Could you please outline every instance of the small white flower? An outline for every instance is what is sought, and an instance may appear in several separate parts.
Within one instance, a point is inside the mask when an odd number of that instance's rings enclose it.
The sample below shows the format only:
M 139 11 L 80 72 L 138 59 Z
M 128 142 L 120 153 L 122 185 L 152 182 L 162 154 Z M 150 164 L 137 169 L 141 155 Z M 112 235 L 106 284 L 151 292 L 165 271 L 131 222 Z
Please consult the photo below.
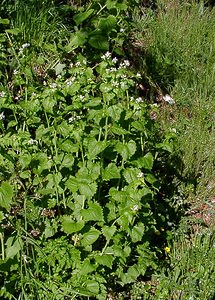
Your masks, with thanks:
M 140 103 L 145 101 L 140 97 L 137 97 L 139 98 L 136 98 L 136 103 Z
M 18 70 L 15 69 L 13 72 L 14 75 L 17 75 L 18 74 Z
M 31 46 L 30 45 L 29 43 L 26 43 L 22 45 L 21 48 L 24 49 Z
M 33 145 L 33 144 L 37 144 L 37 141 L 33 139 L 30 139 L 28 142 L 28 144 Z
M 85 98 L 83 97 L 85 96 L 81 95 L 79 96 L 80 100 L 83 100 Z
M 139 172 L 137 176 L 138 180 L 139 179 L 144 177 L 144 173 L 143 172 Z
M 126 79 L 127 77 L 128 76 L 124 74 L 122 75 L 121 76 L 122 79 Z
M 121 86 L 122 88 L 126 87 L 126 83 L 125 82 L 121 82 Z
M 130 98 L 130 101 L 134 101 L 134 97 L 132 95 Z
M 28 263 L 27 256 L 26 255 L 22 255 L 23 259 L 25 263 Z
M 100 57 L 104 60 L 112 58 L 111 57 L 111 53 L 108 51 L 103 55 Z
M 126 66 L 130 66 L 130 64 L 129 60 L 124 60 L 124 65 Z
M 66 80 L 66 85 L 69 86 L 71 86 L 73 83 L 73 81 L 71 80 L 67 81 Z
M 108 70 L 111 72 L 116 72 L 118 70 L 114 67 L 112 67 Z
M 71 116 L 73 117 L 71 117 L 68 119 L 69 123 L 73 123 L 71 122 L 75 121 L 75 117 Z
M 34 97 L 36 96 L 36 93 L 34 92 L 32 92 L 31 96 Z
M 172 128 L 171 131 L 175 133 L 177 133 L 177 132 L 176 128 Z
M 124 60 L 124 62 L 121 62 L 119 66 L 119 69 L 128 67 L 129 65 L 130 67 L 130 62 L 128 60 Z
M 0 120 L 4 120 L 5 118 L 5 116 L 3 112 L 0 114 Z
M 71 69 L 74 65 L 73 63 L 70 63 L 69 67 L 70 66 Z
M 166 96 L 163 96 L 163 100 L 168 103 L 172 105 L 176 103 L 175 102 L 173 98 L 168 95 L 164 95 Z
M 78 67 L 82 66 L 81 65 L 81 62 L 79 61 L 77 62 L 76 62 L 75 66 Z
M 55 83 L 51 83 L 49 86 L 50 88 L 55 89 L 57 86 L 57 84 Z
M 125 32 L 125 29 L 121 28 L 120 27 L 120 31 L 121 33 Z
M 116 82 L 111 83 L 114 85 L 112 86 L 118 87 L 120 85 L 118 84 L 120 83 Z
M 134 205 L 132 209 L 134 211 L 138 211 L 139 209 L 138 205 Z
M 23 52 L 24 49 L 30 47 L 30 44 L 28 43 L 26 43 L 22 45 L 19 50 L 21 52 Z
M 118 60 L 115 56 L 112 60 L 113 63 L 116 63 Z
M 141 78 L 141 74 L 139 73 L 136 74 L 137 78 Z
M 3 91 L 1 92 L 0 93 L 0 97 L 3 97 L 7 94 Z

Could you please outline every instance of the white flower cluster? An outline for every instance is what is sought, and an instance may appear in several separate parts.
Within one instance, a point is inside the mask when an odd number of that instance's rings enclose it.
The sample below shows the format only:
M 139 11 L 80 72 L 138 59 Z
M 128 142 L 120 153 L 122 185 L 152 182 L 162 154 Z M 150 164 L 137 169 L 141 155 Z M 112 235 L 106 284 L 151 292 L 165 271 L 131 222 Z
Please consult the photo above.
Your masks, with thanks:
M 171 105 L 174 105 L 175 103 L 174 99 L 168 95 L 164 95 L 166 96 L 163 96 L 163 100 Z
M 132 208 L 132 211 L 138 211 L 139 209 L 138 205 L 134 205 Z
M 130 65 L 130 64 L 129 60 L 124 60 L 124 61 L 120 63 L 119 68 L 119 69 L 129 67 Z
M 31 139 L 28 141 L 28 144 L 33 145 L 33 144 L 37 144 L 39 142 L 37 140 Z
M 20 47 L 19 51 L 22 52 L 23 52 L 24 49 L 30 47 L 30 44 L 29 43 L 25 43 Z
M 56 89 L 57 88 L 57 84 L 56 83 L 52 83 L 48 86 L 52 89 Z
M 3 91 L 0 92 L 0 97 L 3 97 L 7 94 Z
M 71 77 L 73 78 L 70 78 L 65 81 L 67 86 L 71 86 L 74 82 L 76 78 L 75 77 Z
M 117 70 L 117 68 L 113 67 L 112 67 L 108 69 L 107 67 L 106 71 L 107 73 L 116 72 Z
M 118 60 L 115 56 L 112 60 L 112 61 L 114 64 L 117 63 Z
M 113 81 L 112 84 L 114 87 L 118 87 L 119 85 L 120 84 L 116 81 Z
M 73 116 L 68 119 L 69 123 L 71 123 L 81 119 L 81 116 L 77 115 L 78 116 Z
M 104 60 L 109 60 L 111 58 L 111 54 L 108 50 L 104 55 L 103 55 L 100 57 Z
M 5 118 L 5 116 L 3 112 L 0 114 L 0 120 L 4 120 Z
M 136 103 L 140 103 L 145 101 L 140 97 L 137 97 L 139 98 L 136 98 Z
M 144 177 L 144 173 L 143 172 L 139 172 L 137 176 L 138 179 L 140 179 Z

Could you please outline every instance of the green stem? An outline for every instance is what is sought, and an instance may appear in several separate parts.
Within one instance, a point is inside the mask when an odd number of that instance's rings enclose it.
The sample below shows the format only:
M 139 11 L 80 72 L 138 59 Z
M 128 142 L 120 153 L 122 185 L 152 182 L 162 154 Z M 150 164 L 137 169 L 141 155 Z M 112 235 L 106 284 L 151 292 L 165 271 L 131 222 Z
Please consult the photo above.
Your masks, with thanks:
M 105 133 L 104 140 L 107 141 L 108 131 L 108 117 L 106 117 L 105 122 Z
M 0 239 L 1 243 L 2 255 L 2 259 L 4 262 L 5 256 L 4 243 L 3 235 L 0 231 Z

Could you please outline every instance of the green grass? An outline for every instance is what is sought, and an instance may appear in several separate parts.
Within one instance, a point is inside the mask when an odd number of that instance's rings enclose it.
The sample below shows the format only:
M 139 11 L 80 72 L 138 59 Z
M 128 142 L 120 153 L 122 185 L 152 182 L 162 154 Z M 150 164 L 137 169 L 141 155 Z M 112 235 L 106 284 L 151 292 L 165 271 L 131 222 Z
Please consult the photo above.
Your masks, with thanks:
M 203 4 L 192 1 L 188 2 L 172 1 L 160 1 L 156 13 L 149 10 L 143 10 L 143 14 L 135 15 L 134 20 L 135 29 L 134 32 L 134 38 L 137 42 L 142 40 L 142 46 L 145 50 L 142 54 L 142 68 L 144 72 L 164 94 L 169 93 L 174 98 L 176 105 L 173 112 L 174 116 L 174 125 L 178 133 L 178 152 L 182 154 L 182 158 L 184 165 L 183 176 L 187 178 L 187 182 L 193 182 L 195 192 L 205 200 L 215 195 L 215 184 L 214 180 L 215 176 L 215 132 L 214 128 L 215 120 L 215 88 L 214 84 L 215 76 L 215 9 L 204 8 Z
M 183 163 L 181 175 L 184 181 L 179 183 L 180 196 L 175 198 L 175 204 L 183 203 L 195 208 L 205 204 L 209 205 L 212 221 L 215 217 L 212 208 L 214 204 L 211 201 L 215 194 L 215 99 L 215 88 L 214 84 L 215 76 L 215 8 L 205 8 L 203 4 L 196 1 L 159 1 L 157 11 L 143 8 L 141 13 L 134 14 L 133 20 L 134 24 L 133 39 L 141 51 L 142 71 L 148 79 L 152 86 L 164 95 L 169 94 L 174 98 L 176 105 L 166 110 L 171 113 L 177 133 L 177 151 L 181 158 Z M 177 230 L 169 257 L 170 261 L 170 269 L 161 271 L 159 276 L 149 283 L 138 283 L 133 291 L 133 299 L 197 299 L 204 300 L 213 299 L 215 291 L 214 262 L 214 225 L 211 224 L 211 228 L 205 230 L 201 225 L 199 231 L 190 236 L 188 232 Z M 168 113 L 161 109 L 160 121 L 168 128 L 169 126 Z M 195 216 L 189 222 L 195 224 Z M 181 222 L 188 222 L 183 218 Z
M 193 232 L 190 236 L 178 231 L 173 244 L 171 247 L 171 252 L 167 255 L 171 266 L 168 270 L 162 270 L 159 275 L 153 277 L 153 280 L 143 283 L 138 283 L 132 287 L 131 299 L 137 300 L 138 299 L 175 300 L 181 299 L 186 300 L 196 299 L 201 300 L 212 300 L 215 294 L 215 270 L 214 259 L 215 237 L 215 231 L 208 229 L 203 231 L 199 231 Z

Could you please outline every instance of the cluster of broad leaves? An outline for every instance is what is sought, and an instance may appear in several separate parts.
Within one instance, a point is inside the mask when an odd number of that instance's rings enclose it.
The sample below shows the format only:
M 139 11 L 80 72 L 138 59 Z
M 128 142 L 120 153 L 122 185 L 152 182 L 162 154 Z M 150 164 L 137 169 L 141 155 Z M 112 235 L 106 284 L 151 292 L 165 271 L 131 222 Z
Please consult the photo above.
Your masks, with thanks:
M 28 299 L 66 299 L 63 297 L 95 296 L 99 299 L 106 299 L 107 289 L 118 284 L 122 286 L 136 281 L 139 276 L 145 276 L 157 267 L 156 247 L 151 246 L 159 230 L 154 209 L 159 189 L 159 183 L 153 171 L 154 161 L 162 156 L 163 150 L 171 150 L 171 141 L 167 139 L 161 142 L 161 136 L 149 114 L 147 102 L 136 94 L 135 85 L 140 75 L 131 71 L 128 60 L 118 57 L 108 52 L 93 60 L 77 52 L 72 55 L 71 61 L 60 62 L 54 66 L 52 76 L 47 76 L 42 83 L 28 84 L 29 69 L 24 73 L 20 70 L 15 70 L 10 75 L 13 86 L 10 90 L 2 85 L 0 93 L 0 217 L 1 224 L 0 233 L 1 248 L 0 274 L 4 287 L 0 290 L 0 295 L 6 298 L 17 297 L 21 294 L 28 295 Z M 77 14 L 74 18 L 77 26 L 95 12 L 93 8 Z M 101 32 L 107 29 L 105 20 L 101 19 L 98 27 Z M 106 49 L 98 46 L 93 35 L 89 40 L 89 44 L 99 49 Z M 109 14 L 108 23 L 115 24 L 115 15 Z M 108 1 L 106 5 L 117 3 L 122 6 L 126 2 Z M 79 39 L 82 34 L 81 29 L 74 38 Z M 100 43 L 105 44 L 103 39 L 99 36 Z

